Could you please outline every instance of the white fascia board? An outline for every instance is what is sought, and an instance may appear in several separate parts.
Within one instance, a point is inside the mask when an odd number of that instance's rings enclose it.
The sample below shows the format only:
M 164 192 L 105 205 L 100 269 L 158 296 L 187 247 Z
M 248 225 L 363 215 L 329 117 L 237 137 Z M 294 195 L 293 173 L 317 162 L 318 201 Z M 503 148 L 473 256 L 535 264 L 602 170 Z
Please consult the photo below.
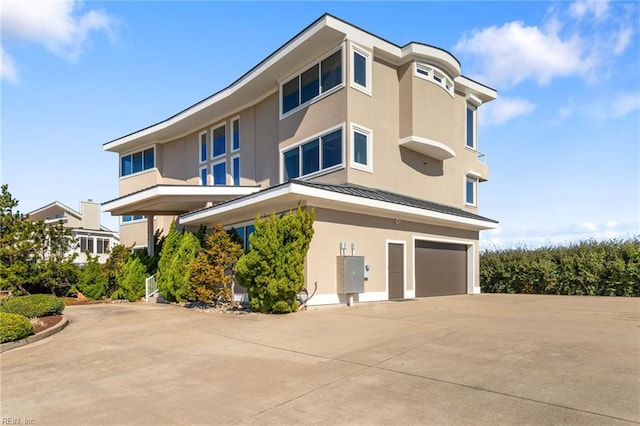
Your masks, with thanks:
M 52 207 L 57 207 L 70 214 L 80 219 L 82 217 L 81 213 L 73 209 L 58 201 L 56 201 L 47 205 L 27 213 L 27 215 L 31 216 L 43 211 Z
M 104 211 L 108 212 L 134 203 L 146 201 L 157 197 L 166 196 L 200 196 L 204 197 L 217 195 L 228 196 L 237 196 L 239 197 L 249 195 L 260 190 L 260 187 L 239 187 L 223 186 L 219 187 L 201 186 L 157 186 L 142 191 L 107 202 L 102 205 Z
M 427 218 L 454 224 L 462 225 L 476 229 L 494 229 L 498 227 L 496 223 L 452 215 L 414 207 L 404 206 L 392 203 L 328 191 L 294 183 L 290 183 L 272 191 L 267 190 L 253 196 L 231 201 L 219 206 L 214 206 L 207 209 L 180 217 L 180 223 L 188 224 L 202 220 L 212 216 L 221 214 L 276 198 L 291 194 L 319 200 L 324 200 L 362 207 L 363 206 L 375 210 L 398 214 L 403 214 L 416 217 Z
M 416 57 L 424 58 L 431 63 L 435 61 L 434 65 L 443 65 L 453 78 L 460 76 L 460 65 L 456 59 L 449 53 L 441 49 L 426 45 L 415 43 L 411 43 L 402 48 L 402 56 L 411 58 Z
M 476 82 L 464 76 L 460 75 L 454 79 L 456 85 L 465 89 L 464 91 L 468 93 L 472 94 L 478 97 L 484 103 L 497 99 L 498 95 L 496 90 L 490 88 Z

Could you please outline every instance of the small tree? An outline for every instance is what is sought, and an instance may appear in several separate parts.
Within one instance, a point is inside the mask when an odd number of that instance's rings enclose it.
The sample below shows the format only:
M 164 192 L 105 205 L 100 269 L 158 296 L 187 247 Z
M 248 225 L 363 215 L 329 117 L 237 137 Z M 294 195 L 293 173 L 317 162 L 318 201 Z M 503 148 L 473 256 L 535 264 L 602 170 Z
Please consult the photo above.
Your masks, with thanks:
M 43 221 L 32 222 L 32 240 L 34 244 L 33 261 L 35 265 L 33 276 L 33 284 L 40 290 L 45 290 L 54 295 L 63 295 L 68 293 L 72 286 L 76 284 L 80 268 L 72 262 L 77 255 L 74 251 L 77 246 L 77 242 L 72 235 L 71 229 L 64 227 L 61 222 L 55 225 L 45 225 Z
M 112 298 L 122 299 L 126 299 L 130 301 L 137 301 L 143 297 L 145 293 L 145 289 L 146 269 L 139 259 L 134 257 L 130 257 L 118 278 L 119 289 L 112 295 Z
M 313 234 L 314 211 L 303 210 L 299 205 L 295 214 L 291 212 L 278 218 L 273 214 L 269 217 L 264 219 L 257 217 L 255 221 L 255 232 L 250 236 L 251 251 L 239 260 L 237 266 L 237 276 L 241 285 L 247 288 L 251 308 L 260 312 L 287 313 L 298 309 L 297 295 L 304 286 L 304 263 Z
M 218 224 L 211 234 L 204 238 L 204 248 L 190 264 L 191 273 L 189 284 L 190 292 L 196 301 L 207 303 L 217 300 L 230 301 L 233 296 L 231 287 L 232 277 L 225 273 L 234 266 L 243 252 L 242 246 L 238 243 L 233 241 L 229 234 Z
M 118 281 L 118 277 L 122 272 L 131 255 L 131 247 L 127 247 L 123 245 L 116 245 L 111 248 L 109 257 L 102 268 L 107 280 L 106 287 L 106 296 L 109 297 L 117 291 L 119 286 Z
M 157 281 L 159 292 L 163 298 L 169 301 L 182 302 L 193 300 L 194 296 L 190 292 L 189 286 L 190 272 L 190 264 L 196 257 L 201 248 L 198 240 L 192 233 L 186 232 L 181 232 L 177 230 L 173 222 L 163 246 L 158 265 Z
M 176 229 L 175 222 L 172 222 L 168 233 L 166 237 L 161 251 L 159 256 L 157 273 L 156 274 L 156 280 L 159 292 L 162 297 L 168 300 L 173 301 L 170 295 L 171 291 L 173 276 L 172 263 L 176 252 L 179 246 L 182 233 Z

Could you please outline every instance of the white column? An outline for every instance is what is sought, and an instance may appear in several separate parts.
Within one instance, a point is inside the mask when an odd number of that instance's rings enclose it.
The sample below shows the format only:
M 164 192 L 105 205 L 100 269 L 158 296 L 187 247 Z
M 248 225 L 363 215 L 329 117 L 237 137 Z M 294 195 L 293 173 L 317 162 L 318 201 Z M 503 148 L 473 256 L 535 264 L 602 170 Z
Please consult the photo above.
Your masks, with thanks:
M 154 236 L 155 232 L 154 221 L 155 216 L 153 215 L 147 215 L 147 240 L 148 242 L 147 247 L 147 251 L 149 256 L 154 256 Z

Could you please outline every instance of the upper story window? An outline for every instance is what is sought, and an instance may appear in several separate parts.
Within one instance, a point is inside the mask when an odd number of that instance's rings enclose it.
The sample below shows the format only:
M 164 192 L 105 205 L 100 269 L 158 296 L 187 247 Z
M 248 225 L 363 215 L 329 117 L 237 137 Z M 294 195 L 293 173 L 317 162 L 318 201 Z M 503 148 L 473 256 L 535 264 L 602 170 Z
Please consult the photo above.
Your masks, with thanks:
M 203 131 L 200 135 L 200 141 L 199 139 L 200 146 L 200 150 L 199 162 L 202 163 L 206 162 L 208 158 L 207 151 L 207 145 L 208 147 L 207 138 L 207 133 Z
M 355 124 L 351 124 L 351 160 L 350 164 L 352 168 L 358 169 L 370 172 L 372 172 L 373 163 L 372 160 L 372 140 L 373 138 L 371 130 Z
M 477 146 L 477 127 L 476 120 L 477 108 L 473 105 L 467 102 L 466 109 L 466 124 L 465 128 L 466 138 L 466 147 L 470 148 L 475 150 Z
M 231 160 L 232 178 L 234 187 L 235 186 L 240 186 L 240 156 L 235 156 L 231 158 Z
M 205 166 L 201 168 L 200 169 L 200 181 L 202 186 L 206 186 L 208 183 L 208 174 L 207 167 Z
M 232 144 L 231 149 L 232 151 L 236 151 L 240 149 L 240 122 L 239 118 L 232 120 Z
M 365 50 L 358 47 L 352 44 L 351 49 L 352 54 L 351 61 L 351 86 L 367 94 L 371 95 L 371 54 Z
M 331 131 L 320 136 L 299 144 L 282 152 L 283 181 L 286 181 L 302 177 L 308 177 L 319 172 L 338 167 L 343 165 L 343 131 L 341 126 L 339 129 Z
M 478 181 L 476 177 L 467 176 L 465 182 L 465 204 L 469 206 L 477 206 L 477 183 Z
M 434 66 L 418 62 L 414 62 L 414 75 L 420 78 L 424 79 L 433 83 L 441 87 L 449 93 L 453 98 L 454 94 L 454 85 L 452 80 L 441 70 Z
M 342 48 L 315 63 L 281 85 L 280 91 L 281 107 L 281 114 L 284 115 L 311 102 L 315 99 L 337 87 L 342 84 Z
M 122 216 L 122 222 L 127 222 L 140 221 L 144 219 L 144 216 L 140 215 L 126 215 Z
M 227 185 L 226 165 L 226 161 L 223 161 L 212 164 L 213 185 Z
M 216 127 L 212 128 L 212 157 L 216 158 L 225 154 L 226 152 L 226 126 L 224 123 Z
M 150 148 L 121 156 L 120 176 L 122 177 L 140 172 L 146 170 L 151 169 L 155 167 L 155 151 L 154 146 Z

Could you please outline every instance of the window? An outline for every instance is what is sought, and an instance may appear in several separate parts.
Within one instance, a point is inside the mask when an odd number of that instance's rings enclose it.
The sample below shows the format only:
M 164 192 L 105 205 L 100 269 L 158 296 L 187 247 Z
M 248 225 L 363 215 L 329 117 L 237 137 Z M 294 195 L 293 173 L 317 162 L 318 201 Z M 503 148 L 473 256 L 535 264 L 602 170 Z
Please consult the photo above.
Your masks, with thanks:
M 226 232 L 233 237 L 234 232 L 240 240 L 246 253 L 250 250 L 250 246 L 249 237 L 255 231 L 254 225 L 249 225 L 243 226 L 232 227 Z
M 213 164 L 212 168 L 213 180 L 214 185 L 227 185 L 226 178 L 226 161 L 221 161 Z
M 225 154 L 226 150 L 226 127 L 224 124 L 212 129 L 212 152 L 213 158 L 215 158 Z
M 200 168 L 200 178 L 201 184 L 202 186 L 206 186 L 208 183 L 207 166 Z
M 85 236 L 81 236 L 80 239 L 80 251 L 81 253 L 85 253 L 87 252 L 91 254 L 95 253 L 94 250 L 94 241 L 93 237 Z
M 441 87 L 449 93 L 453 98 L 454 94 L 454 88 L 453 81 L 442 71 L 434 66 L 422 63 L 414 62 L 414 75 L 420 78 L 424 79 L 433 83 Z
M 122 216 L 122 222 L 127 222 L 138 221 L 144 219 L 144 216 L 140 215 L 126 215 Z
M 473 149 L 476 149 L 476 125 L 475 121 L 476 111 L 476 107 L 470 104 L 467 104 L 466 113 L 466 146 Z
M 352 54 L 351 73 L 352 75 L 351 86 L 367 94 L 371 95 L 371 70 L 370 53 L 352 44 Z
M 250 241 L 249 241 L 251 234 L 253 234 L 255 230 L 255 229 L 254 225 L 250 225 L 245 228 L 246 239 L 245 240 L 245 251 L 248 252 L 250 251 Z
M 236 186 L 240 186 L 240 157 L 238 156 L 234 156 L 236 157 L 232 157 L 231 161 L 232 171 L 233 185 Z
M 155 168 L 155 149 L 152 147 L 145 150 L 136 152 L 122 156 L 121 159 L 121 163 L 120 176 L 122 177 L 150 169 Z
M 372 131 L 361 126 L 352 124 L 351 129 L 352 129 L 351 136 L 352 134 L 351 149 L 351 167 L 357 169 L 372 172 Z
M 236 151 L 239 150 L 240 146 L 240 134 L 239 119 L 234 119 L 232 122 L 232 151 Z
M 342 165 L 343 161 L 342 127 L 331 132 L 298 145 L 283 152 L 283 180 L 286 181 L 313 174 L 320 171 Z
M 110 241 L 109 239 L 101 238 L 96 238 L 97 252 L 99 254 L 104 254 L 109 253 L 109 245 Z
M 202 163 L 206 162 L 208 158 L 207 151 L 207 134 L 208 133 L 204 132 L 200 134 L 200 153 L 199 162 Z
M 465 188 L 465 205 L 476 206 L 477 190 L 477 179 L 472 177 L 466 177 Z
M 342 84 L 342 48 L 327 57 L 314 64 L 281 85 L 281 109 L 283 115 L 299 107 L 309 103 L 321 95 Z

